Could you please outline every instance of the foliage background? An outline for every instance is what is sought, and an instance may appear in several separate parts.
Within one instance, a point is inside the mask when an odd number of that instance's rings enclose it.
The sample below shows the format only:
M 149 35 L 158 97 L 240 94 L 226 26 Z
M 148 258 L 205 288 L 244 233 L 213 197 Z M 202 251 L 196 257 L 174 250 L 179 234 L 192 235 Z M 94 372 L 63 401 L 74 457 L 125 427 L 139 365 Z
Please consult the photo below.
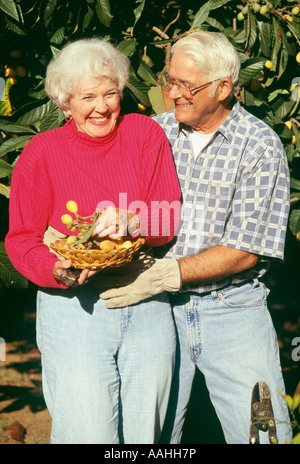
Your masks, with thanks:
M 296 238 L 300 228 L 300 175 L 299 152 L 300 146 L 299 117 L 300 61 L 299 48 L 300 38 L 299 2 L 294 0 L 250 1 L 209 0 L 205 2 L 177 0 L 130 0 L 126 2 L 115 0 L 0 0 L 0 117 L 0 241 L 4 239 L 7 229 L 7 216 L 10 180 L 13 168 L 24 146 L 35 134 L 61 125 L 64 121 L 62 113 L 48 100 L 43 87 L 46 66 L 50 59 L 68 41 L 96 35 L 109 38 L 131 59 L 132 69 L 123 102 L 123 112 L 143 112 L 150 115 L 170 108 L 161 79 L 161 73 L 168 64 L 170 45 L 181 36 L 199 28 L 224 32 L 240 54 L 242 68 L 238 98 L 242 105 L 269 124 L 280 136 L 285 147 L 291 170 L 292 180 L 292 205 L 290 223 L 291 232 Z M 26 280 L 16 273 L 8 260 L 3 241 L 0 245 L 0 278 L 3 285 L 22 287 L 27 285 Z
M 291 342 L 295 334 L 300 335 L 299 303 L 300 299 L 298 284 L 300 249 L 300 156 L 299 108 L 300 92 L 300 3 L 296 0 L 242 0 L 238 1 L 222 0 L 200 1 L 196 0 L 77 0 L 0 0 L 0 287 L 1 309 L 10 308 L 1 319 L 1 336 L 5 335 L 5 325 L 23 328 L 22 323 L 16 324 L 16 312 L 10 310 L 15 306 L 17 314 L 24 312 L 24 294 L 29 283 L 13 268 L 5 252 L 4 239 L 8 229 L 8 212 L 10 181 L 14 166 L 24 146 L 36 134 L 56 127 L 64 123 L 64 116 L 48 99 L 44 91 L 44 80 L 47 63 L 66 42 L 84 37 L 100 36 L 108 38 L 130 58 L 132 66 L 130 77 L 121 107 L 124 113 L 139 112 L 149 115 L 162 112 L 171 108 L 161 77 L 162 72 L 168 64 L 170 45 L 181 36 L 198 29 L 224 32 L 240 54 L 242 66 L 238 99 L 243 106 L 271 126 L 280 137 L 285 148 L 291 172 L 291 210 L 285 261 L 280 263 L 275 263 L 267 275 L 267 284 L 272 290 L 269 300 L 279 337 L 283 367 L 288 390 L 295 388 L 295 380 L 287 374 L 299 376 L 296 363 L 291 361 Z M 189 413 L 197 420 L 199 412 L 196 403 Z M 193 435 L 194 428 L 189 429 L 189 443 L 195 443 Z M 201 408 L 205 408 L 209 400 L 203 396 Z M 207 422 L 200 433 L 204 436 L 207 430 Z
M 108 38 L 131 59 L 132 69 L 123 102 L 123 112 L 143 112 L 149 115 L 170 109 L 160 74 L 168 64 L 170 45 L 178 38 L 198 28 L 222 32 L 226 34 L 239 53 L 242 65 L 238 100 L 250 111 L 262 119 L 274 129 L 282 139 L 290 165 L 292 178 L 292 206 L 290 226 L 292 232 L 296 237 L 300 229 L 300 175 L 299 152 L 300 146 L 298 81 L 300 77 L 299 39 L 300 35 L 299 2 L 294 0 L 250 1 L 209 0 L 205 2 L 172 0 L 165 2 L 158 0 L 129 0 L 125 2 L 116 0 L 0 0 L 0 74 L 3 90 L 0 103 L 0 203 L 1 208 L 0 225 L 0 241 L 7 233 L 7 213 L 10 181 L 13 168 L 24 146 L 35 134 L 61 125 L 65 121 L 62 113 L 48 100 L 43 87 L 46 66 L 50 59 L 68 41 L 96 35 Z M 6 255 L 4 245 L 0 242 L 0 279 L 5 286 L 27 286 L 26 281 L 14 271 Z

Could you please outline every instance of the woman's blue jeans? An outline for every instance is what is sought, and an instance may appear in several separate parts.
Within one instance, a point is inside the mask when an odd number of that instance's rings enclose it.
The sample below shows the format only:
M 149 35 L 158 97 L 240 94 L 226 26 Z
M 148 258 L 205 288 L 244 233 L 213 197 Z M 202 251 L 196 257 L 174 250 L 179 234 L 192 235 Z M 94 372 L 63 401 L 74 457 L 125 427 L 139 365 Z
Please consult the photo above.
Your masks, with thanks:
M 189 400 L 196 367 L 203 373 L 210 396 L 223 429 L 226 442 L 232 444 L 249 444 L 252 389 L 257 382 L 266 382 L 270 389 L 279 442 L 283 443 L 291 438 L 291 429 L 288 410 L 285 400 L 279 395 L 278 390 L 284 393 L 284 386 L 279 358 L 279 353 L 276 335 L 266 302 L 267 291 L 264 285 L 256 281 L 237 288 L 224 290 L 201 297 L 194 295 L 179 295 L 172 298 L 173 308 L 180 346 L 178 368 L 174 377 L 173 390 L 163 444 L 167 442 L 171 433 L 171 443 L 180 443 L 185 415 Z M 268 433 L 260 432 L 260 443 L 268 443 Z M 205 420 L 204 416 L 198 419 Z
M 176 338 L 173 318 L 168 296 L 164 294 L 135 306 L 118 309 L 108 310 L 95 289 L 85 286 L 75 289 L 61 290 L 45 289 L 38 291 L 37 308 L 37 341 L 42 357 L 43 390 L 46 403 L 52 419 L 51 443 L 58 444 L 148 444 L 157 443 L 165 418 L 169 397 L 175 358 Z

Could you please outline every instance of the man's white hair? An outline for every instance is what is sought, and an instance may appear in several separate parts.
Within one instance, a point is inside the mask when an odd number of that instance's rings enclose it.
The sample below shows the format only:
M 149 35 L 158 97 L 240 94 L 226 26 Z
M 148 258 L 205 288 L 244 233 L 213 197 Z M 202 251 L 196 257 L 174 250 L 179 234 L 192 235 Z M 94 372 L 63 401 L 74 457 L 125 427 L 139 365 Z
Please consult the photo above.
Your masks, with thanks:
M 239 56 L 236 50 L 223 33 L 204 31 L 199 31 L 190 34 L 176 42 L 172 47 L 171 54 L 182 53 L 189 54 L 203 75 L 207 77 L 208 81 L 218 79 L 230 78 L 233 86 L 232 96 L 237 93 L 241 66 Z M 215 82 L 212 86 L 212 93 L 214 94 L 219 82 Z

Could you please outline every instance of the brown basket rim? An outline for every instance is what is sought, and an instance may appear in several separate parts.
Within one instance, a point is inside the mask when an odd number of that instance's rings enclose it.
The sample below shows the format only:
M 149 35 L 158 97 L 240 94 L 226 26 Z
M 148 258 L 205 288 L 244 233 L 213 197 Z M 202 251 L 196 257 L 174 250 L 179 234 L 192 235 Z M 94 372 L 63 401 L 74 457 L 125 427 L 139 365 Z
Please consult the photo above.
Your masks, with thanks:
M 139 237 L 136 239 L 130 239 L 134 244 L 128 248 L 116 248 L 109 252 L 99 249 L 85 249 L 83 244 L 76 246 L 69 245 L 68 248 L 65 248 L 66 238 L 61 240 L 56 240 L 55 242 L 50 244 L 50 247 L 59 255 L 66 259 L 70 259 L 72 262 L 72 266 L 78 269 L 100 270 L 109 267 L 119 267 L 131 261 L 133 257 L 141 248 L 145 242 L 145 238 Z

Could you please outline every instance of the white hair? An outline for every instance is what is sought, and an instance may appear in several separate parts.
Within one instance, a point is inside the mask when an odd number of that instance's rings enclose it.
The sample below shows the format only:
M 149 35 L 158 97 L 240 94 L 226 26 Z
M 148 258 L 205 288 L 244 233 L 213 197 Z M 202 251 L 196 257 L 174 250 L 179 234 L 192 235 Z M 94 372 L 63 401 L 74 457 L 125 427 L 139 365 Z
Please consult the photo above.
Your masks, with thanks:
M 116 82 L 121 95 L 128 79 L 130 64 L 130 60 L 106 40 L 101 38 L 90 38 L 77 40 L 66 45 L 51 60 L 47 68 L 45 85 L 45 89 L 49 97 L 60 109 L 65 110 L 68 108 L 68 102 L 73 90 L 79 83 L 95 79 L 98 80 L 105 78 Z
M 233 86 L 232 96 L 237 93 L 241 66 L 239 56 L 236 50 L 223 33 L 204 31 L 199 31 L 190 34 L 176 42 L 172 47 L 171 54 L 182 52 L 190 55 L 203 74 L 210 80 L 230 78 Z M 214 94 L 219 83 L 217 82 L 212 85 L 212 91 Z

